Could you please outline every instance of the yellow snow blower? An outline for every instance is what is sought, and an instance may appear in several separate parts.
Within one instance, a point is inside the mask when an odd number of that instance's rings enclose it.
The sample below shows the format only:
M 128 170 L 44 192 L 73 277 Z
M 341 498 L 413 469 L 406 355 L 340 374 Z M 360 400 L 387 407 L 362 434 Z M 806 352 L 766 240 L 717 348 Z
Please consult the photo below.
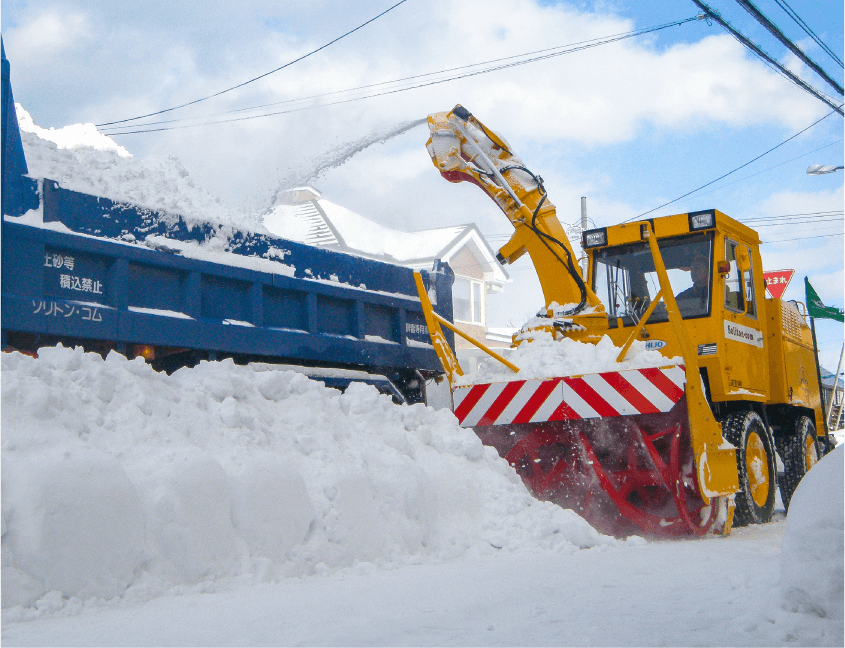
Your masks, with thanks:
M 515 343 L 531 344 L 532 336 L 544 334 L 595 345 L 606 335 L 620 348 L 616 371 L 520 379 L 519 367 L 494 352 L 433 311 L 419 274 L 417 283 L 431 338 L 448 378 L 455 417 L 508 460 L 534 495 L 576 511 L 601 531 L 621 537 L 634 534 L 662 537 L 728 533 L 732 525 L 770 521 L 775 503 L 777 450 L 786 469 L 780 488 L 786 505 L 800 478 L 830 445 L 820 404 L 818 373 L 812 338 L 797 303 L 765 298 L 758 234 L 714 208 L 586 231 L 581 235 L 589 269 L 584 277 L 540 177 L 529 170 L 505 141 L 458 104 L 451 112 L 429 115 L 428 153 L 443 177 L 452 182 L 470 181 L 493 199 L 515 227 L 512 237 L 498 252 L 500 263 L 511 263 L 527 252 L 537 272 L 547 306 L 515 336 Z M 511 379 L 498 382 L 469 381 L 443 335 L 441 325 L 457 332 L 510 368 Z M 631 369 L 623 361 L 636 340 L 667 358 L 661 366 Z

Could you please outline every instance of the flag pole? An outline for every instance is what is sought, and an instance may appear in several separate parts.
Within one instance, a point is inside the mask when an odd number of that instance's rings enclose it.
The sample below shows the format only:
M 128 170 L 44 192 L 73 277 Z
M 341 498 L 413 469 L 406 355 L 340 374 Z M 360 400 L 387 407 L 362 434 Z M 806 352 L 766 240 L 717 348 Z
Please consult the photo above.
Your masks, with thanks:
M 843 354 L 845 354 L 845 343 L 843 345 L 836 371 L 834 375 L 834 380 L 832 392 L 825 420 L 829 421 L 833 408 L 833 402 L 834 404 L 839 378 L 839 374 L 842 368 L 843 358 Z
M 826 453 L 833 449 L 828 428 L 827 418 L 824 414 L 825 410 L 826 412 L 824 393 L 822 386 L 820 367 L 814 317 L 810 314 L 810 325 L 812 334 L 813 346 L 817 375 L 818 386 L 820 399 L 825 437 Z

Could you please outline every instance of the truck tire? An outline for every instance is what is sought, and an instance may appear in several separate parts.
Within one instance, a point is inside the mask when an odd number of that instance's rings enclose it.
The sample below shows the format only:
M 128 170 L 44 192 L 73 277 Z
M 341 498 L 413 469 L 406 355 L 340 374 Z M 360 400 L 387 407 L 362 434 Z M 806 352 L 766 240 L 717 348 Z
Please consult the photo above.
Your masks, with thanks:
M 723 420 L 723 436 L 737 448 L 737 464 L 740 489 L 735 498 L 734 526 L 740 526 L 770 522 L 772 518 L 775 504 L 776 465 L 772 439 L 768 433 L 760 416 L 755 411 L 745 410 L 730 415 Z
M 801 416 L 796 419 L 793 433 L 783 439 L 781 456 L 784 466 L 784 475 L 779 485 L 782 501 L 787 511 L 792 497 L 801 479 L 821 457 L 821 450 L 816 435 L 815 427 L 811 419 L 806 416 Z

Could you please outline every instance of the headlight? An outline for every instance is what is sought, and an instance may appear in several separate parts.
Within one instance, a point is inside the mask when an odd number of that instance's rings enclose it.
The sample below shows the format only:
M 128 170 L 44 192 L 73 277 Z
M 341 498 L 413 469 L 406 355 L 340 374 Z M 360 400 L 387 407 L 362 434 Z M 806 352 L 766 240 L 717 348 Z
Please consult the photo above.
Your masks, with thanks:
M 600 228 L 602 229 L 590 230 L 585 231 L 582 236 L 582 245 L 585 249 L 606 246 L 607 244 L 607 232 L 606 228 Z
M 715 214 L 713 210 L 693 212 L 688 214 L 690 231 L 696 231 L 706 229 L 710 229 L 715 227 Z

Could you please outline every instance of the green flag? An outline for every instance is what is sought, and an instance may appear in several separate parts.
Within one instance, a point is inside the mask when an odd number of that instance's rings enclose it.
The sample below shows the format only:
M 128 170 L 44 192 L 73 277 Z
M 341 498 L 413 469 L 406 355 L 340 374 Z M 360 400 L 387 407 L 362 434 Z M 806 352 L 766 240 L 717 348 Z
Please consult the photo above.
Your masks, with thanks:
M 845 312 L 841 309 L 834 307 L 829 307 L 825 306 L 809 282 L 807 277 L 804 277 L 807 309 L 810 316 L 816 318 L 826 318 L 836 320 L 840 322 L 845 322 Z

